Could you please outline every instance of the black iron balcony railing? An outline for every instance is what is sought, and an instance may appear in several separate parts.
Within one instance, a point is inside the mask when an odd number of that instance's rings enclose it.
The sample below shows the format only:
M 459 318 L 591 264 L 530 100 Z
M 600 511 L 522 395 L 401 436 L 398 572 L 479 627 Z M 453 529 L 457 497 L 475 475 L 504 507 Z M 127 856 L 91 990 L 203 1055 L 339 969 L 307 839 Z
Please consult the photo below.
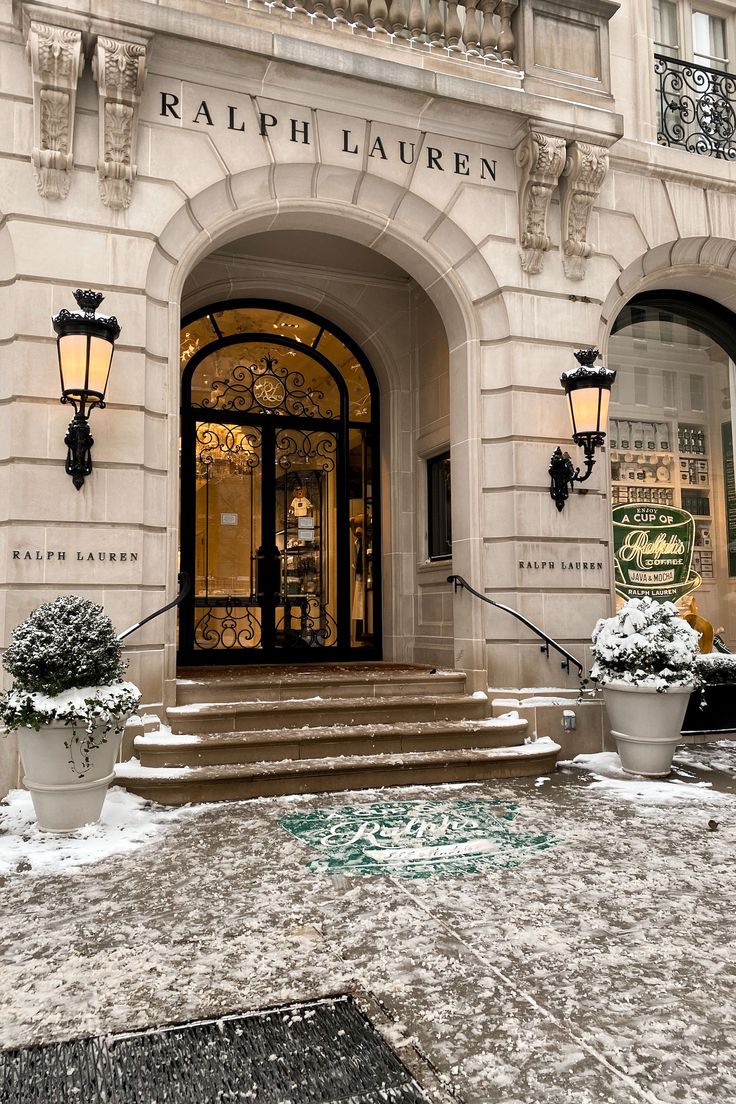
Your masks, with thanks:
M 655 72 L 657 79 L 657 104 L 658 142 L 662 145 L 681 148 L 697 154 L 728 160 L 736 160 L 736 75 L 659 54 L 655 54 Z

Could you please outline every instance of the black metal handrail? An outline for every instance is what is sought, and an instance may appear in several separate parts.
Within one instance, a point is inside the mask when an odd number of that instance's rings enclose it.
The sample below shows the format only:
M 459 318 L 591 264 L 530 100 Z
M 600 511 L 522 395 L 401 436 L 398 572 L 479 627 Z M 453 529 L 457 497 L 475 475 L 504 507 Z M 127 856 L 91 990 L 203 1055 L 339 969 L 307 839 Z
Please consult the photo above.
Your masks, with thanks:
M 118 635 L 117 639 L 121 641 L 133 633 L 152 620 L 171 609 L 180 605 L 189 594 L 191 587 L 191 582 L 189 574 L 181 571 L 178 575 L 179 592 L 176 597 L 165 605 L 128 628 Z
M 736 75 L 687 61 L 658 54 L 654 54 L 654 71 L 658 80 L 657 93 L 657 140 L 659 144 L 678 147 L 697 154 L 731 161 L 736 159 Z
M 476 590 L 462 576 L 456 575 L 447 576 L 447 582 L 453 584 L 456 593 L 459 589 L 464 589 L 486 603 L 511 615 L 535 633 L 544 642 L 539 648 L 549 659 L 551 647 L 564 657 L 561 666 L 569 676 L 571 663 L 577 668 L 579 678 L 583 678 L 584 665 L 555 640 L 547 635 L 541 628 L 514 609 L 487 597 Z

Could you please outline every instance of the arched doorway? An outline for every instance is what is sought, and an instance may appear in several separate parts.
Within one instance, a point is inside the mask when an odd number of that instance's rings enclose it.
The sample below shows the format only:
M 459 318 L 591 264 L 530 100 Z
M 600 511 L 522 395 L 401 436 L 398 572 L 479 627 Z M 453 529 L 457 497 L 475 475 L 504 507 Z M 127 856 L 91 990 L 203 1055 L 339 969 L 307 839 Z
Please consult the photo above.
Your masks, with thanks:
M 192 578 L 192 591 L 179 612 L 179 662 L 183 665 L 310 662 L 381 658 L 380 606 L 380 517 L 378 473 L 379 407 L 376 380 L 365 355 L 345 333 L 316 314 L 281 302 L 245 299 L 213 304 L 184 318 L 181 333 L 181 566 Z

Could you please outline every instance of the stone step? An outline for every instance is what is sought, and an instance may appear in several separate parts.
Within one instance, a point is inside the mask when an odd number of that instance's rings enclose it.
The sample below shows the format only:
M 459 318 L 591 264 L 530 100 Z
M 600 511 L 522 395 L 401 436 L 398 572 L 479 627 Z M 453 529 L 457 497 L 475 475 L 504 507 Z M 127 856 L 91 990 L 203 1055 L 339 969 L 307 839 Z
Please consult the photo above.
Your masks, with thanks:
M 408 694 L 464 694 L 467 675 L 461 671 L 414 666 L 386 665 L 351 665 L 333 665 L 323 668 L 298 669 L 258 667 L 213 673 L 212 669 L 202 673 L 181 674 L 176 684 L 176 701 L 179 706 L 198 703 L 244 701 L 272 701 L 304 699 L 318 695 L 322 697 L 390 697 Z
M 553 771 L 561 747 L 551 740 L 542 739 L 533 743 L 512 747 L 349 756 L 331 758 L 176 768 L 145 767 L 133 761 L 115 766 L 116 783 L 146 799 L 173 806 L 196 802 L 225 801 L 308 793 L 338 792 L 382 787 L 480 781 L 487 779 L 532 776 Z
M 478 720 L 414 722 L 364 725 L 340 725 L 310 728 L 290 728 L 266 731 L 171 735 L 156 732 L 137 737 L 134 746 L 143 767 L 174 767 L 253 763 L 284 760 L 325 759 L 330 757 L 460 750 L 470 748 L 493 748 L 523 745 L 528 727 L 526 719 L 484 718 Z
M 423 721 L 480 719 L 488 715 L 489 703 L 485 695 L 405 695 L 390 698 L 380 697 L 345 698 L 339 697 L 292 699 L 281 701 L 234 701 L 192 704 L 172 707 L 167 710 L 167 721 L 175 734 L 199 734 L 219 732 L 259 731 L 310 726 L 324 727 L 328 725 L 385 724 L 403 720 Z

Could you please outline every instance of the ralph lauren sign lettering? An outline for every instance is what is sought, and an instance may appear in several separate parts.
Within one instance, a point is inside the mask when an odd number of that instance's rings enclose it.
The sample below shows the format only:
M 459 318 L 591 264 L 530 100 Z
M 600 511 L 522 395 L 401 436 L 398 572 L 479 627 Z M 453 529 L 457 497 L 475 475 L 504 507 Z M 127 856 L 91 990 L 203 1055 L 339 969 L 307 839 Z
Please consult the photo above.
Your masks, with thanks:
M 252 139 L 273 146 L 274 142 L 282 142 L 322 161 L 333 162 L 335 157 L 346 163 L 354 161 L 355 167 L 378 173 L 384 164 L 388 173 L 403 166 L 430 173 L 464 178 L 473 183 L 497 184 L 514 185 L 508 170 L 502 175 L 503 152 L 469 142 L 462 148 L 452 148 L 442 137 L 385 126 L 370 125 L 368 134 L 365 120 L 341 117 L 339 125 L 333 115 L 328 125 L 326 114 L 320 110 L 289 105 L 263 104 L 250 97 L 184 83 L 174 90 L 154 78 L 159 87 L 147 91 L 143 112 L 149 119 L 192 131 L 207 132 L 217 144 L 218 138 L 242 136 L 243 144 Z
M 137 563 L 140 553 L 131 551 L 99 551 L 32 549 L 13 549 L 10 557 L 14 561 L 31 561 L 82 562 Z

